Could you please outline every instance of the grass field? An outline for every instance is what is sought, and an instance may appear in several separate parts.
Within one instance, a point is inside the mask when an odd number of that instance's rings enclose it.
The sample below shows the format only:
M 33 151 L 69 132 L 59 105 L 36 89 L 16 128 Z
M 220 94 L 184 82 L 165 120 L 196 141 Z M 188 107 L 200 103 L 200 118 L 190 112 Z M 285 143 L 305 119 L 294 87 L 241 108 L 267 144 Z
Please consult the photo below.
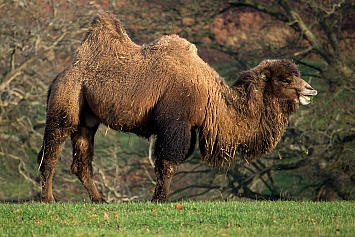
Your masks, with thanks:
M 0 203 L 0 236 L 353 236 L 355 232 L 355 202 L 335 202 L 331 203 L 309 202 L 272 202 L 264 201 L 236 202 L 188 202 L 163 204 L 149 203 L 96 204 L 80 203 L 67 203 L 45 204 L 37 203 L 15 204 Z

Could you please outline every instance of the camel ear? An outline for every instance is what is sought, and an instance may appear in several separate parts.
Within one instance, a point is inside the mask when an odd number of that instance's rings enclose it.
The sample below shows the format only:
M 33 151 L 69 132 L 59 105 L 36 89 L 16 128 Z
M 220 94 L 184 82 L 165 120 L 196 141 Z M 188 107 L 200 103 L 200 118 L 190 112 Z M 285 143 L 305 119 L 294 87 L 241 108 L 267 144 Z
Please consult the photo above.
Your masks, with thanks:
M 263 80 L 263 81 L 267 81 L 271 79 L 271 71 L 268 69 L 264 69 L 261 74 L 261 76 Z

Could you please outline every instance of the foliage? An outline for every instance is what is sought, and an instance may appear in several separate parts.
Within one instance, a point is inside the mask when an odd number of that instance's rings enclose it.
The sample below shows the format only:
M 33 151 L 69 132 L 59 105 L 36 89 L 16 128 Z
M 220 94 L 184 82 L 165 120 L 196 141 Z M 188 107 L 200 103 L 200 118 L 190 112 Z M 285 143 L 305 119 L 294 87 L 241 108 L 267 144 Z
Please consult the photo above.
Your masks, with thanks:
M 266 202 L 260 201 L 244 202 L 187 202 L 166 204 L 146 203 L 126 203 L 102 205 L 82 203 L 65 204 L 67 203 L 49 204 L 28 203 L 24 204 L 0 204 L 0 235 L 5 236 L 86 236 L 131 236 L 135 235 L 154 236 L 198 236 L 202 233 L 206 236 L 251 236 L 333 236 L 337 235 L 346 236 L 352 236 L 355 230 L 353 214 L 355 210 L 354 203 L 348 202 L 321 203 L 307 202 Z

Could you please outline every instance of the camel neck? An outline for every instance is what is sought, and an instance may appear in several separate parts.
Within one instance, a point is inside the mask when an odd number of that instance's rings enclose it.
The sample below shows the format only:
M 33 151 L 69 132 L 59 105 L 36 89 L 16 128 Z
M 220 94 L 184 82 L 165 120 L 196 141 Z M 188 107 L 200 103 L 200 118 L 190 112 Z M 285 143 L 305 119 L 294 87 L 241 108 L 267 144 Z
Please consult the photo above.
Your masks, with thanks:
M 286 113 L 282 106 L 292 106 L 290 105 L 281 103 L 275 98 L 266 99 L 260 95 L 256 95 L 252 102 L 246 100 L 244 88 L 235 87 L 226 93 L 220 93 L 224 95 L 218 106 L 211 106 L 211 111 L 206 117 L 204 128 L 200 129 L 199 142 L 201 153 L 205 162 L 212 166 L 221 166 L 228 165 L 238 157 L 247 160 L 251 160 L 261 156 L 272 150 L 280 139 L 289 121 L 290 113 Z

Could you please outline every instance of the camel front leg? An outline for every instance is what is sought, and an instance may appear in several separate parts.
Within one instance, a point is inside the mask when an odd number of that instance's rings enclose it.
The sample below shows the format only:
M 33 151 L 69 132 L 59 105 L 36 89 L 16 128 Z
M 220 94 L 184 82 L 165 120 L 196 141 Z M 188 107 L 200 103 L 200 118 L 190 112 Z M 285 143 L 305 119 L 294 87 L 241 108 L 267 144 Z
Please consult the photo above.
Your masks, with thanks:
M 191 155 L 194 149 L 196 140 L 196 131 L 190 127 L 188 123 L 177 121 L 169 121 L 160 123 L 161 131 L 158 131 L 157 138 L 155 145 L 155 172 L 157 181 L 152 201 L 169 202 L 169 190 L 172 179 L 179 165 Z

